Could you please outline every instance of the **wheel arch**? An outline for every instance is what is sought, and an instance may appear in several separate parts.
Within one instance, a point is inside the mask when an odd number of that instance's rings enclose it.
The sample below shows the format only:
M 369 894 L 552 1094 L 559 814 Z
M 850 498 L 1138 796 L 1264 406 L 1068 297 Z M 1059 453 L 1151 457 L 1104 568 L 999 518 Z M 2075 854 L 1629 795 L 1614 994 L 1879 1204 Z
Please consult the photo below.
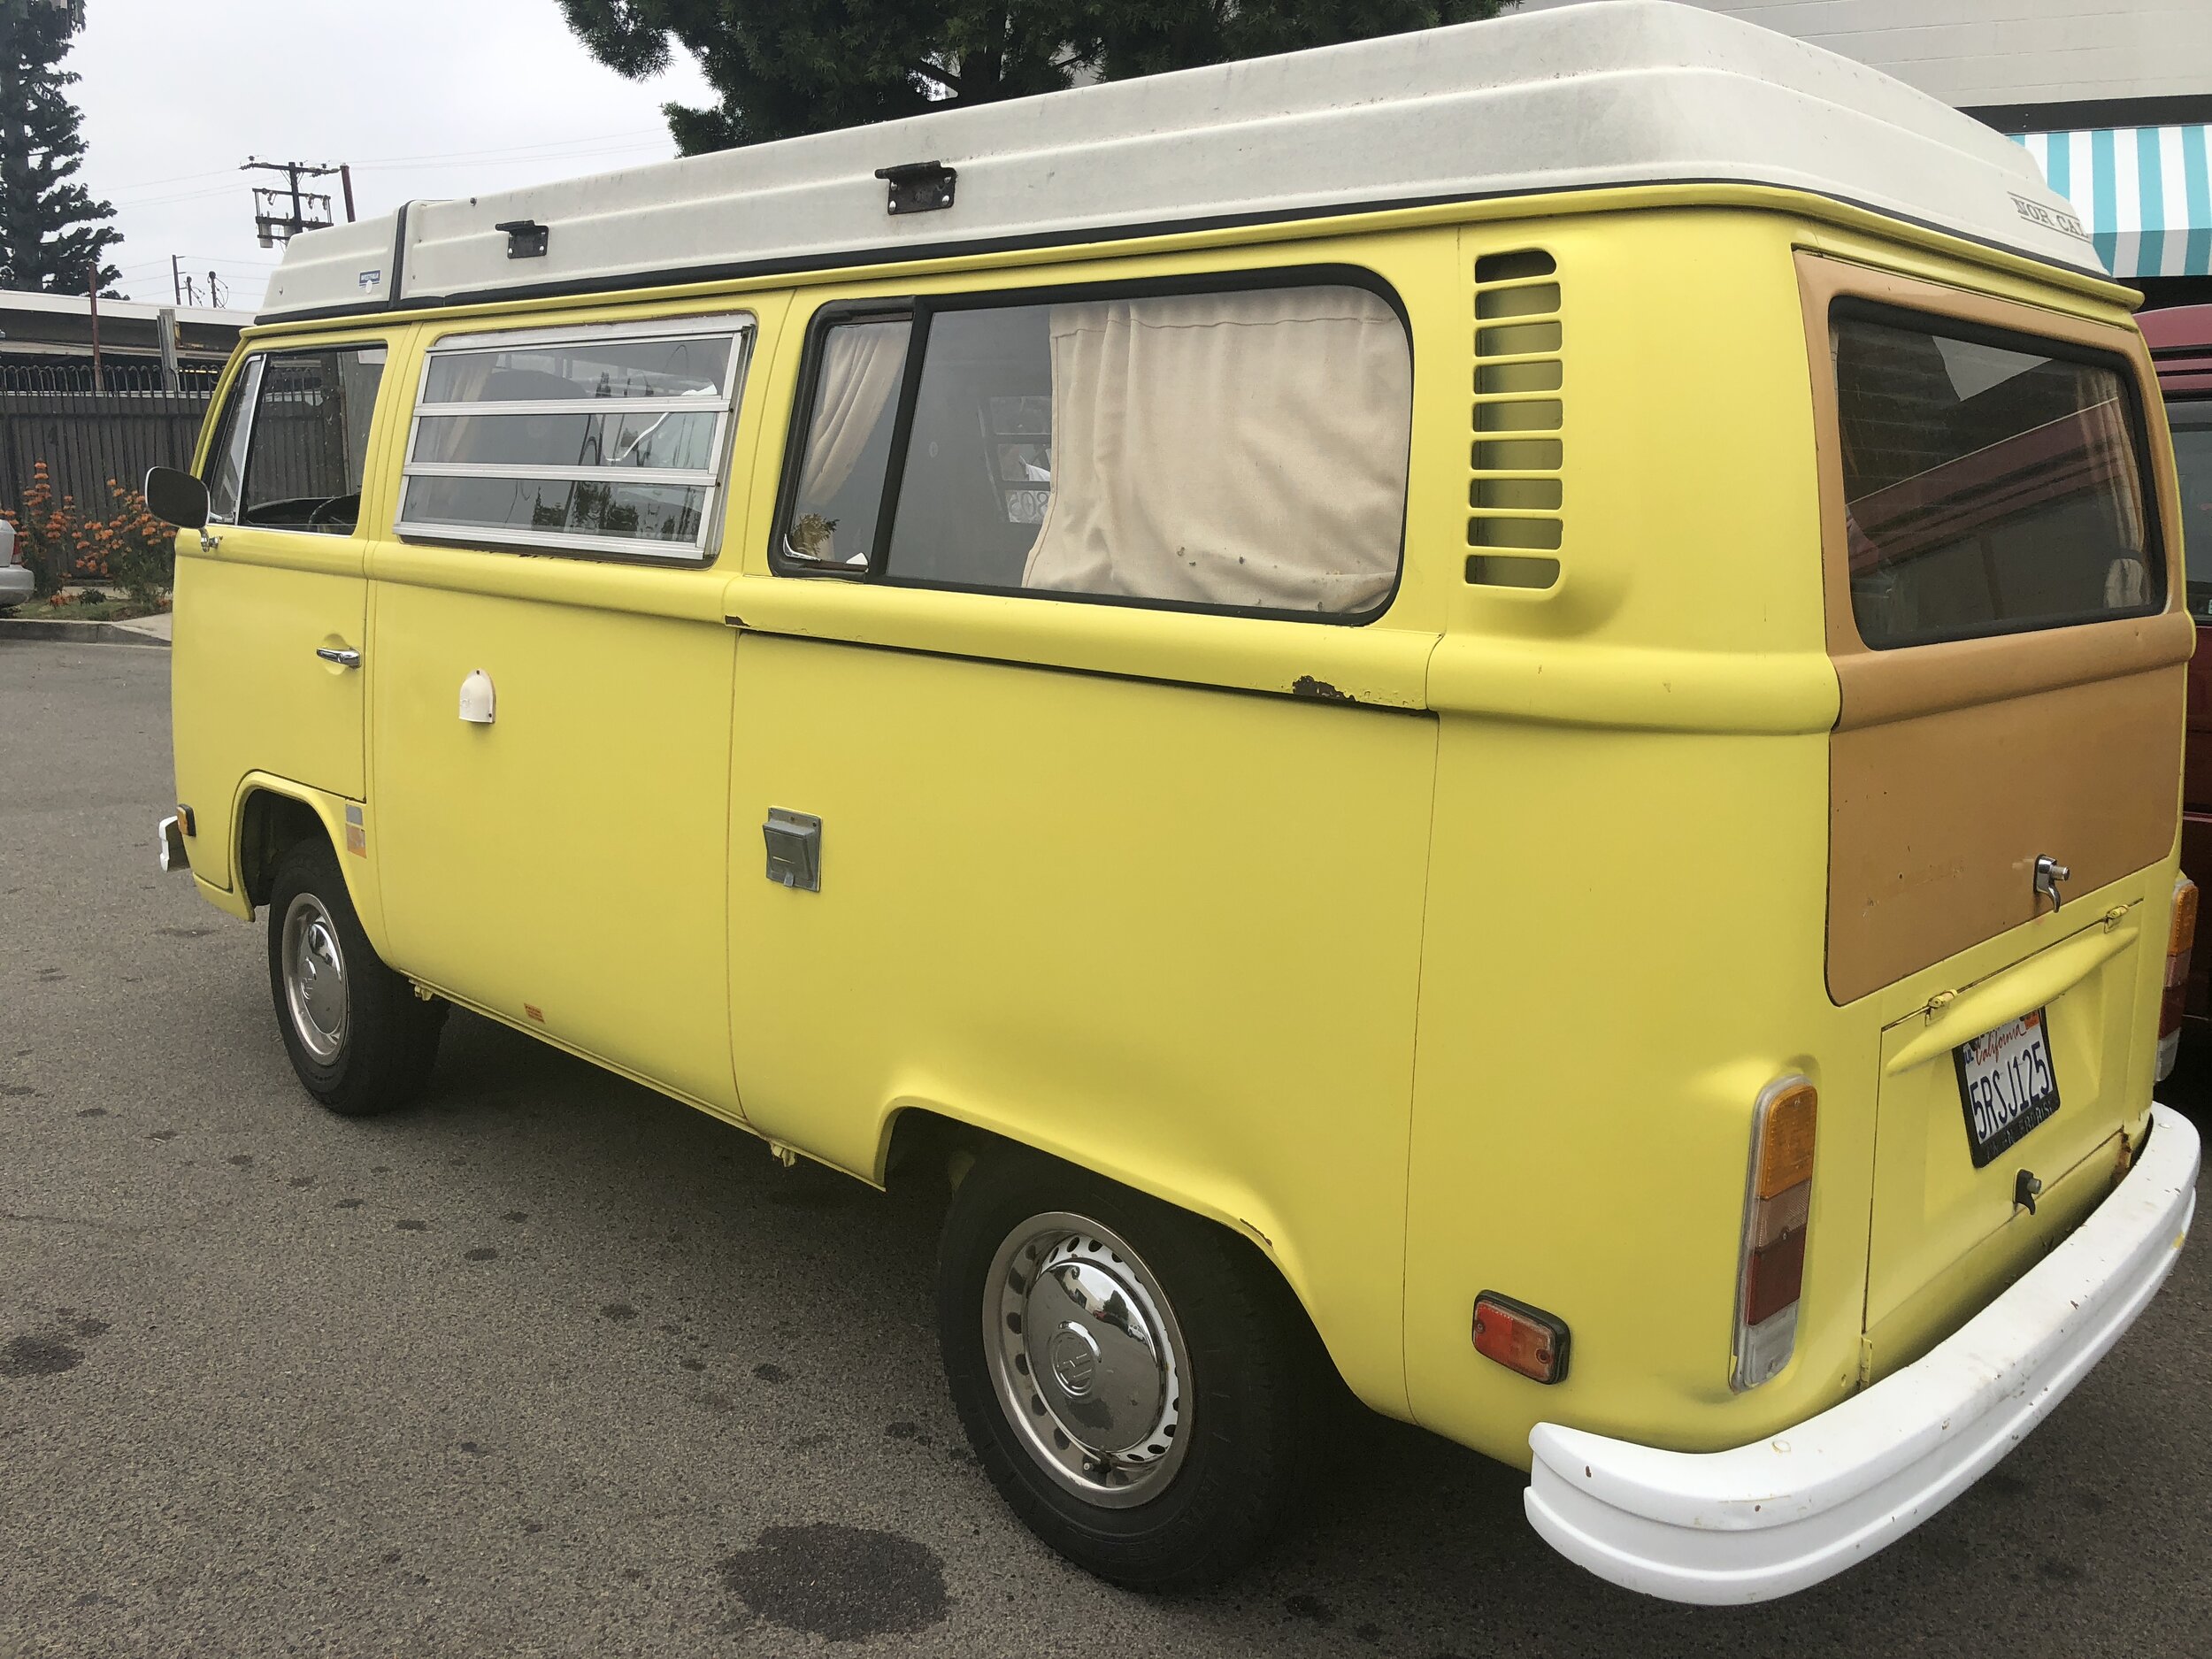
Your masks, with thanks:
M 273 872 L 284 855 L 299 841 L 319 836 L 331 848 L 364 930 L 380 956 L 385 952 L 380 903 L 365 854 L 347 855 L 348 806 L 359 807 L 338 795 L 265 773 L 250 773 L 242 780 L 233 808 L 233 890 L 243 899 L 250 914 L 267 902 Z
M 1232 1236 L 1280 1282 L 1344 1385 L 1371 1407 L 1401 1417 L 1407 1416 L 1402 1369 L 1361 1365 L 1344 1342 L 1332 1340 L 1328 1322 L 1318 1314 L 1299 1248 L 1272 1209 L 1258 1194 L 1223 1176 L 1177 1171 L 1164 1163 L 1141 1167 L 1115 1148 L 1055 1133 L 1030 1124 L 996 1122 L 941 1101 L 906 1097 L 893 1101 L 883 1117 L 872 1180 L 880 1187 L 903 1173 L 918 1174 L 941 1165 L 956 1187 L 975 1158 L 994 1147 L 1011 1147 L 1042 1156 L 1136 1191 L 1204 1220 Z

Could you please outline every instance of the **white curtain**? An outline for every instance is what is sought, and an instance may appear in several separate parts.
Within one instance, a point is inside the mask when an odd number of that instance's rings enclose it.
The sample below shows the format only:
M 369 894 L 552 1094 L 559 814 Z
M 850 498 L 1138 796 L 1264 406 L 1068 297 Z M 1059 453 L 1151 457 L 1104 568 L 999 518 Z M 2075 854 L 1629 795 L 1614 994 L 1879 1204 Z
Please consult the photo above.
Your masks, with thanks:
M 902 321 L 842 325 L 829 331 L 818 378 L 794 519 L 821 512 L 849 478 L 901 382 L 910 329 L 908 322 Z M 812 555 L 827 561 L 836 560 L 833 534 L 824 532 Z
M 1155 297 L 1053 307 L 1051 318 L 1052 498 L 1024 570 L 1026 588 L 1339 614 L 1368 609 L 1391 589 L 1399 563 L 1409 439 L 1411 365 L 1406 333 L 1394 313 L 1372 293 L 1348 288 L 1310 288 Z

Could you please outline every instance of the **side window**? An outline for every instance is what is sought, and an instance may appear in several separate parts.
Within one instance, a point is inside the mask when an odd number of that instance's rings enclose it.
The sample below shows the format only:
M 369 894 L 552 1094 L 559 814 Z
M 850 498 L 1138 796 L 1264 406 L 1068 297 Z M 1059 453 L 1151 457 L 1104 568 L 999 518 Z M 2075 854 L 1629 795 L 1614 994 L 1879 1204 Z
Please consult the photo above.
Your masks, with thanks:
M 403 535 L 701 561 L 706 557 L 750 320 L 720 316 L 710 319 L 446 338 L 427 353 L 412 424 L 398 529 Z
M 204 480 L 210 488 L 210 519 L 223 522 L 235 522 L 244 468 L 252 409 L 257 396 L 265 357 L 257 355 L 249 359 L 234 381 L 216 435 L 209 451 Z
M 2183 549 L 2186 568 L 2187 609 L 2200 620 L 2212 621 L 2212 398 L 2170 402 L 2169 411 L 2181 488 Z
M 785 567 L 804 561 L 918 585 L 1345 618 L 1372 616 L 1394 588 L 1401 559 L 1410 425 L 1411 359 L 1405 327 L 1387 303 L 1364 287 L 1321 284 L 1051 302 L 1022 296 L 921 303 L 910 320 L 835 322 L 821 334 L 801 458 L 780 548 Z
M 894 320 L 856 320 L 826 329 L 820 343 L 812 403 L 794 501 L 785 532 L 785 552 L 791 557 L 825 565 L 865 565 L 873 549 L 898 397 L 912 325 L 903 318 Z
M 2155 612 L 2164 603 L 2164 567 L 2147 502 L 2139 410 L 2120 361 L 2055 342 L 1985 331 L 1953 321 L 1850 306 L 1839 303 L 1832 327 L 1853 611 L 1861 638 L 1875 649 L 2019 632 Z
M 388 352 L 381 344 L 265 354 L 250 364 L 238 405 L 250 419 L 230 418 L 219 454 L 211 457 L 211 508 L 238 525 L 326 534 L 349 534 L 356 526 L 373 414 Z

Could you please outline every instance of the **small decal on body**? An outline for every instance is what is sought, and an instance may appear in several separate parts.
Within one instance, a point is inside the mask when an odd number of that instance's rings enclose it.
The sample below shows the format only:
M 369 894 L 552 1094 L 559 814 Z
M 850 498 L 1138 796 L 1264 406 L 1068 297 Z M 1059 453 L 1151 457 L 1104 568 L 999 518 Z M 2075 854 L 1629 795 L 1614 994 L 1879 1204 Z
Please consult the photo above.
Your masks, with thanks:
M 2028 221 L 2085 242 L 2093 241 L 2077 216 L 2013 194 L 2011 199 L 2019 216 Z

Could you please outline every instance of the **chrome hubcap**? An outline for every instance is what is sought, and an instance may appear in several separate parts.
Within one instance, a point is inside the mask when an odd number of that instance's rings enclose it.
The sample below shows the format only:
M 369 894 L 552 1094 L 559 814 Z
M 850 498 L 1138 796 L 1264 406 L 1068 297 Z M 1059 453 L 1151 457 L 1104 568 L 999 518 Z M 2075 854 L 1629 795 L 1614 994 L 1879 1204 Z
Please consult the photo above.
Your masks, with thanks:
M 1000 1402 L 1031 1457 L 1063 1487 L 1102 1507 L 1132 1508 L 1156 1495 L 1171 1479 L 1187 1448 L 1189 1427 L 1185 1397 L 1189 1363 L 1180 1332 L 1156 1278 L 1123 1240 L 1094 1222 L 1068 1212 L 1034 1216 L 1011 1230 L 995 1256 L 986 1285 L 983 1314 L 985 1347 Z
M 283 923 L 282 964 L 288 1008 L 296 1035 L 315 1059 L 326 1064 L 339 1054 L 346 1035 L 349 1002 L 344 960 L 334 924 L 322 902 L 311 894 L 301 893 L 291 901 Z

